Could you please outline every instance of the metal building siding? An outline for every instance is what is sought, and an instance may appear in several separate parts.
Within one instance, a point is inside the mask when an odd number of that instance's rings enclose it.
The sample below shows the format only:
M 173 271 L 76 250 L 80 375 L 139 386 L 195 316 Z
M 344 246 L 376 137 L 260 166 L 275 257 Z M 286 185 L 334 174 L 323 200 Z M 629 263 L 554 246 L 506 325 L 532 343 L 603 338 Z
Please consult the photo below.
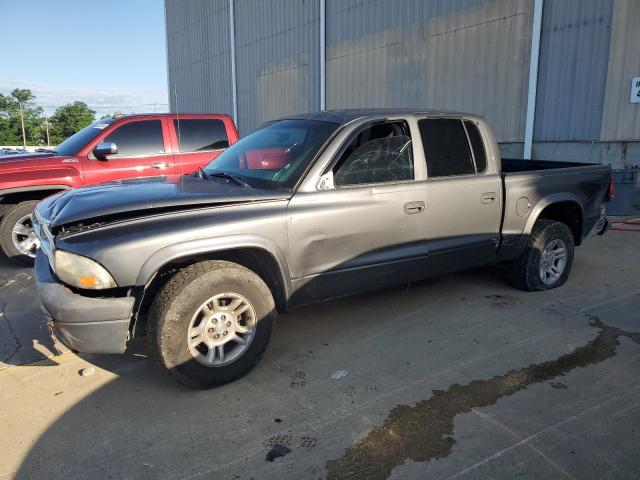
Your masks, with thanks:
M 167 56 L 170 106 L 172 112 L 201 112 L 232 113 L 232 97 L 228 15 L 228 0 L 166 0 Z
M 604 100 L 612 16 L 612 0 L 551 0 L 544 3 L 540 52 L 534 141 L 579 140 L 599 140 Z
M 384 0 L 327 0 L 327 108 L 362 107 L 430 107 L 470 111 L 485 116 L 494 127 L 500 141 L 523 141 L 530 44 L 532 0 L 437 0 L 426 2 L 419 0 L 388 1 Z
M 319 0 L 235 0 L 236 61 L 239 129 L 243 136 L 265 121 L 288 114 L 319 109 Z
M 613 21 L 610 56 L 601 134 L 601 139 L 608 141 L 617 140 L 624 141 L 629 140 L 640 141 L 640 104 L 632 104 L 629 100 L 631 89 L 631 79 L 636 76 L 640 76 L 640 2 L 636 0 L 615 0 L 615 10 Z

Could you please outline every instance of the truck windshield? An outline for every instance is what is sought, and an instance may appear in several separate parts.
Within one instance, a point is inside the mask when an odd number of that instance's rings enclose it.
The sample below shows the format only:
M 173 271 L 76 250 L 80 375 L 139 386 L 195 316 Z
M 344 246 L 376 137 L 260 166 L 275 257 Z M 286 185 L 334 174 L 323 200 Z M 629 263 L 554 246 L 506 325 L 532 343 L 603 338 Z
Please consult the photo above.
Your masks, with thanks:
M 101 132 L 114 121 L 112 118 L 107 119 L 101 119 L 91 124 L 69 137 L 52 150 L 60 155 L 69 156 L 76 155 L 83 147 L 97 136 Z
M 290 189 L 294 187 L 321 147 L 338 127 L 336 123 L 300 119 L 298 120 L 283 120 L 270 123 L 240 140 L 225 151 L 204 168 L 205 174 L 225 173 L 238 177 L 252 187 L 261 188 L 279 188 Z

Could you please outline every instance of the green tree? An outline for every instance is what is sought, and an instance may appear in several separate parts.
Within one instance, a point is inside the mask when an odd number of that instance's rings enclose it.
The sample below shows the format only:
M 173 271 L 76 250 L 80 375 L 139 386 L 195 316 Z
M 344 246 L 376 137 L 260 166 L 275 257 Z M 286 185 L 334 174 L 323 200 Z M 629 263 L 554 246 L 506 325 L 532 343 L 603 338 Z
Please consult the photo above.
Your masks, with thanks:
M 41 107 L 36 106 L 35 101 L 36 98 L 29 89 L 15 89 L 8 95 L 0 94 L 0 143 L 15 145 L 21 143 L 25 146 L 28 144 L 37 144 L 42 143 L 43 135 L 43 112 Z
M 86 103 L 79 101 L 59 107 L 49 119 L 50 127 L 50 142 L 54 145 L 58 144 L 62 141 L 93 122 L 95 114 L 95 112 L 88 107 Z

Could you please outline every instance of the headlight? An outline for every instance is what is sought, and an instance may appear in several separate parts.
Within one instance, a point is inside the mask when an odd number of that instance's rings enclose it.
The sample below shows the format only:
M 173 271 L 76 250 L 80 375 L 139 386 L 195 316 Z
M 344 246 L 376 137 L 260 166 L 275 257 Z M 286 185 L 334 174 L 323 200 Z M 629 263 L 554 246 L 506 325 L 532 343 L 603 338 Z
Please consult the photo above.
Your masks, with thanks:
M 55 251 L 55 272 L 58 278 L 69 285 L 80 288 L 96 290 L 113 288 L 117 287 L 117 285 L 107 270 L 96 262 L 88 258 L 61 250 Z

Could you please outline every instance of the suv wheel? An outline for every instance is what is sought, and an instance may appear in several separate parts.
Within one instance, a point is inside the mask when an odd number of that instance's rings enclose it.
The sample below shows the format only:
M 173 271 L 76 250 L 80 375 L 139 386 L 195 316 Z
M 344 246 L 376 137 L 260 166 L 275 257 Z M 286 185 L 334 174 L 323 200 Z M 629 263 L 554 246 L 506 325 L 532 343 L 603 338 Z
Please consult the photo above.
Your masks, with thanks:
M 198 388 L 210 388 L 230 382 L 249 372 L 260 359 L 268 343 L 275 315 L 275 306 L 270 290 L 260 277 L 250 270 L 237 264 L 225 261 L 204 261 L 190 266 L 178 272 L 162 287 L 151 308 L 149 319 L 149 331 L 150 341 L 162 365 L 180 382 L 188 386 Z
M 526 248 L 521 257 L 513 263 L 511 274 L 512 282 L 516 288 L 528 291 L 535 291 L 546 290 L 558 287 L 564 284 L 568 277 L 572 266 L 574 251 L 574 241 L 572 232 L 565 224 L 547 219 L 540 219 L 535 224 Z
M 31 218 L 33 210 L 37 202 L 35 201 L 26 201 L 18 204 L 9 209 L 4 216 L 0 225 L 0 246 L 9 259 L 16 263 L 24 265 L 33 265 L 36 250 L 39 246 L 39 241 L 36 237 Z

